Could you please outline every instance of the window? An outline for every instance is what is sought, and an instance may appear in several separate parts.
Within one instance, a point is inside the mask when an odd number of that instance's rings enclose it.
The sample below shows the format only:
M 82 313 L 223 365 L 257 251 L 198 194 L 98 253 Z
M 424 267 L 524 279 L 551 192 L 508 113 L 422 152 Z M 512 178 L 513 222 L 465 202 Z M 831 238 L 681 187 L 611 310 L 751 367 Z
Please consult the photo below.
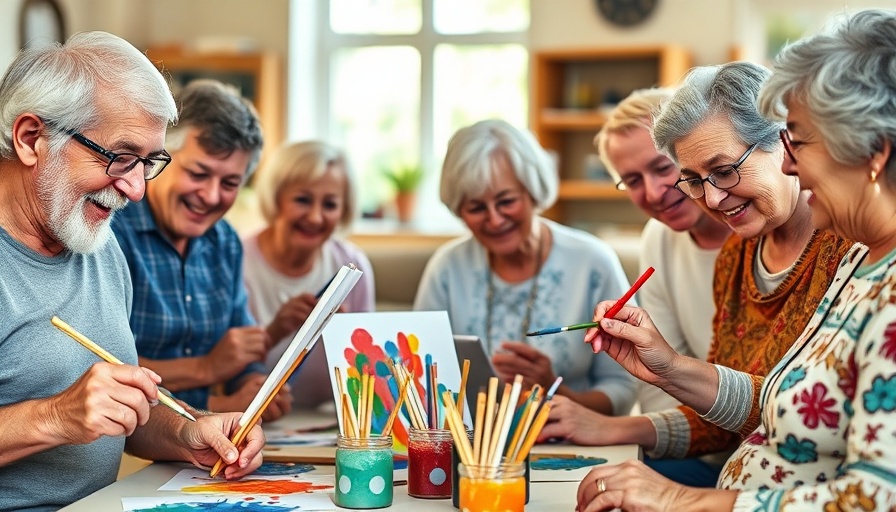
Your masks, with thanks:
M 307 124 L 306 136 L 323 137 L 345 149 L 355 169 L 362 212 L 371 213 L 381 207 L 390 208 L 393 192 L 382 175 L 384 169 L 419 164 L 428 172 L 419 191 L 417 219 L 427 224 L 448 222 L 452 217 L 438 199 L 438 175 L 449 137 L 459 128 L 485 118 L 498 117 L 523 128 L 528 124 L 528 52 L 525 44 L 529 25 L 529 0 L 331 0 L 319 3 L 316 13 L 306 0 L 293 0 L 292 6 L 305 9 L 292 15 L 291 33 L 298 30 L 304 14 L 303 28 L 317 30 L 314 55 L 304 57 L 314 70 L 313 84 L 291 72 L 291 89 L 305 83 L 304 100 L 291 98 L 291 124 Z M 302 42 L 294 40 L 291 49 L 291 65 L 303 56 L 292 50 L 310 41 L 306 34 Z M 301 137 L 300 132 L 290 129 L 291 138 Z

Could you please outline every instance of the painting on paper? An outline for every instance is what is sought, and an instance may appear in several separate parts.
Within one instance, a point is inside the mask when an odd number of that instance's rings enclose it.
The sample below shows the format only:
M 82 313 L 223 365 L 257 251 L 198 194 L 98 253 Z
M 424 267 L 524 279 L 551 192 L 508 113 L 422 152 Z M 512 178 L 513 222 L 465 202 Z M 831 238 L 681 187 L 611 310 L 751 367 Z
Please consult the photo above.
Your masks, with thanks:
M 265 496 L 281 496 L 306 493 L 332 492 L 334 487 L 334 474 L 313 474 L 315 466 L 300 464 L 281 470 L 261 470 L 239 480 L 227 480 L 209 477 L 208 472 L 196 469 L 185 469 L 179 472 L 170 480 L 159 488 L 160 491 L 174 491 L 191 494 L 242 495 Z
M 346 392 L 352 397 L 352 406 L 356 408 L 362 373 L 376 375 L 371 421 L 373 435 L 381 432 L 398 398 L 400 387 L 390 370 L 386 360 L 401 361 L 414 377 L 414 386 L 424 402 L 429 388 L 426 377 L 428 363 L 436 363 L 438 375 L 438 396 L 445 390 L 456 392 L 460 385 L 460 372 L 447 313 L 443 311 L 430 312 L 391 312 L 338 314 L 334 316 L 322 332 L 334 395 L 339 396 L 333 367 L 340 368 Z M 393 450 L 406 454 L 410 421 L 408 409 L 403 406 L 393 428 Z M 342 421 L 341 407 L 337 407 L 338 417 Z M 466 407 L 465 417 L 470 413 Z M 440 417 L 445 418 L 441 410 Z
M 337 510 L 329 495 L 307 495 L 297 499 L 287 497 L 281 498 L 258 498 L 251 496 L 234 497 L 173 495 L 169 497 L 137 497 L 121 498 L 122 508 L 125 512 L 276 512 Z

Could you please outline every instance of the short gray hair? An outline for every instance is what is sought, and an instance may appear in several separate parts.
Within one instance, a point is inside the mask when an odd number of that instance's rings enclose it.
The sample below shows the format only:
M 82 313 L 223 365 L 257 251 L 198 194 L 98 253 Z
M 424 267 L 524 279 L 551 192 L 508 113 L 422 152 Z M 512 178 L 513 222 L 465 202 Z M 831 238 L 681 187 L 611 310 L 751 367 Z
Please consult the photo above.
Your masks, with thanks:
M 551 158 L 529 131 L 515 128 L 504 120 L 484 120 L 458 130 L 449 142 L 441 174 L 440 191 L 441 200 L 455 215 L 459 215 L 460 208 L 465 198 L 477 195 L 492 182 L 494 169 L 493 164 L 495 158 L 501 155 L 506 157 L 518 179 L 533 199 L 537 210 L 541 211 L 550 207 L 557 200 L 558 180 L 556 166 Z
M 270 224 L 279 213 L 278 202 L 278 194 L 285 188 L 297 182 L 308 182 L 318 179 L 332 166 L 339 166 L 345 171 L 346 187 L 341 225 L 346 228 L 355 216 L 356 202 L 352 172 L 344 152 L 338 148 L 322 141 L 305 141 L 285 144 L 266 160 L 264 167 L 260 172 L 256 185 L 256 189 L 262 214 Z
M 235 87 L 211 79 L 199 79 L 190 82 L 178 93 L 176 98 L 180 111 L 180 121 L 176 126 L 168 130 L 165 145 L 167 150 L 172 153 L 182 148 L 185 142 L 188 128 L 195 128 L 198 132 L 197 141 L 202 149 L 212 155 L 227 157 L 235 151 L 247 151 L 250 157 L 242 183 L 248 182 L 257 166 L 263 145 L 263 136 L 257 112 L 253 105 L 246 99 L 241 96 Z
M 732 62 L 725 65 L 697 67 L 690 71 L 680 87 L 654 120 L 653 131 L 654 140 L 657 148 L 668 155 L 678 164 L 678 157 L 675 151 L 675 144 L 689 134 L 708 118 L 718 115 L 726 116 L 733 125 L 736 135 L 744 145 L 758 144 L 759 149 L 768 152 L 780 146 L 779 131 L 784 127 L 783 123 L 770 120 L 759 112 L 757 98 L 763 84 L 770 75 L 770 71 L 762 66 L 747 62 Z
M 785 103 L 796 100 L 805 104 L 826 147 L 834 159 L 844 164 L 855 165 L 881 149 L 883 140 L 896 144 L 896 12 L 887 10 L 867 10 L 839 20 L 821 33 L 798 41 L 784 48 L 777 56 L 773 74 L 760 95 L 761 110 L 766 116 L 782 119 L 787 115 Z M 886 171 L 889 178 L 896 179 L 896 158 L 890 157 Z
M 176 122 L 178 114 L 170 89 L 164 77 L 148 59 L 127 41 L 109 33 L 96 31 L 75 34 L 64 44 L 37 41 L 21 50 L 6 72 L 0 84 L 0 157 L 8 159 L 13 157 L 12 132 L 16 118 L 27 111 L 60 129 L 51 131 L 50 142 L 51 150 L 58 151 L 70 138 L 64 133 L 69 130 L 84 131 L 113 120 L 100 118 L 99 101 L 118 103 L 122 109 L 138 109 L 166 124 Z

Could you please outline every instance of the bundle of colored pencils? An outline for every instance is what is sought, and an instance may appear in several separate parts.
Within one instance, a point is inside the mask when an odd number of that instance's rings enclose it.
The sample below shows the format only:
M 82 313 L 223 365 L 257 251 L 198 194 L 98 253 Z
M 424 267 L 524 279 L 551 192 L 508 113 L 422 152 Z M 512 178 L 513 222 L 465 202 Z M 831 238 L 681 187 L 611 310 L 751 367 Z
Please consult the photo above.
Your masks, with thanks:
M 438 428 L 439 422 L 439 404 L 435 398 L 438 387 L 437 372 L 437 364 L 428 360 L 425 368 L 426 386 L 423 397 L 415 385 L 413 373 L 409 371 L 401 361 L 386 361 L 397 383 L 403 388 L 407 388 L 407 398 L 405 402 L 409 422 L 415 429 L 429 429 Z
M 490 379 L 487 393 L 483 391 L 478 392 L 474 428 L 474 438 L 472 447 L 467 437 L 462 417 L 449 392 L 443 393 L 442 398 L 446 411 L 447 421 L 461 461 L 466 466 L 477 466 L 483 469 L 485 477 L 495 472 L 503 461 L 520 462 L 525 460 L 547 420 L 551 407 L 551 399 L 563 378 L 558 378 L 542 399 L 543 388 L 537 384 L 531 389 L 527 398 L 519 405 L 523 376 L 517 375 L 512 384 L 506 383 L 500 403 L 497 402 L 498 379 L 494 377 Z
M 375 375 L 373 374 L 362 373 L 360 377 L 360 384 L 355 402 L 356 406 L 352 408 L 352 399 L 345 390 L 340 369 L 336 366 L 334 370 L 339 393 L 336 406 L 341 410 L 342 421 L 339 426 L 341 435 L 345 436 L 365 438 L 371 436 Z M 382 431 L 379 436 L 389 436 L 396 416 L 407 393 L 407 388 L 410 383 L 410 379 L 403 384 L 395 405 Z

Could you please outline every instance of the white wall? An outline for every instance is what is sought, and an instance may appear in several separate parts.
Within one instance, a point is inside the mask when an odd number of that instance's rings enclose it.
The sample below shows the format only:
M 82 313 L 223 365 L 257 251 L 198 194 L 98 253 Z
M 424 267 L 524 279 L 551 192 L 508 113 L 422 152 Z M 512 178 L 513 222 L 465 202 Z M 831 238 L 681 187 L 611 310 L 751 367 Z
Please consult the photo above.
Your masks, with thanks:
M 588 47 L 625 47 L 643 45 L 678 44 L 691 50 L 696 65 L 713 64 L 727 61 L 729 49 L 735 42 L 732 26 L 732 14 L 735 4 L 746 0 L 660 0 L 656 9 L 644 23 L 628 28 L 615 27 L 601 18 L 597 12 L 594 0 L 532 0 L 530 39 L 530 47 L 534 50 Z
M 64 14 L 68 33 L 89 30 L 103 30 L 114 33 L 126 39 L 139 48 L 163 44 L 181 44 L 188 47 L 201 43 L 252 41 L 258 49 L 273 51 L 286 58 L 288 47 L 288 0 L 65 0 L 58 0 Z M 19 8 L 24 0 L 0 0 L 0 69 L 5 69 L 19 48 L 18 33 Z

